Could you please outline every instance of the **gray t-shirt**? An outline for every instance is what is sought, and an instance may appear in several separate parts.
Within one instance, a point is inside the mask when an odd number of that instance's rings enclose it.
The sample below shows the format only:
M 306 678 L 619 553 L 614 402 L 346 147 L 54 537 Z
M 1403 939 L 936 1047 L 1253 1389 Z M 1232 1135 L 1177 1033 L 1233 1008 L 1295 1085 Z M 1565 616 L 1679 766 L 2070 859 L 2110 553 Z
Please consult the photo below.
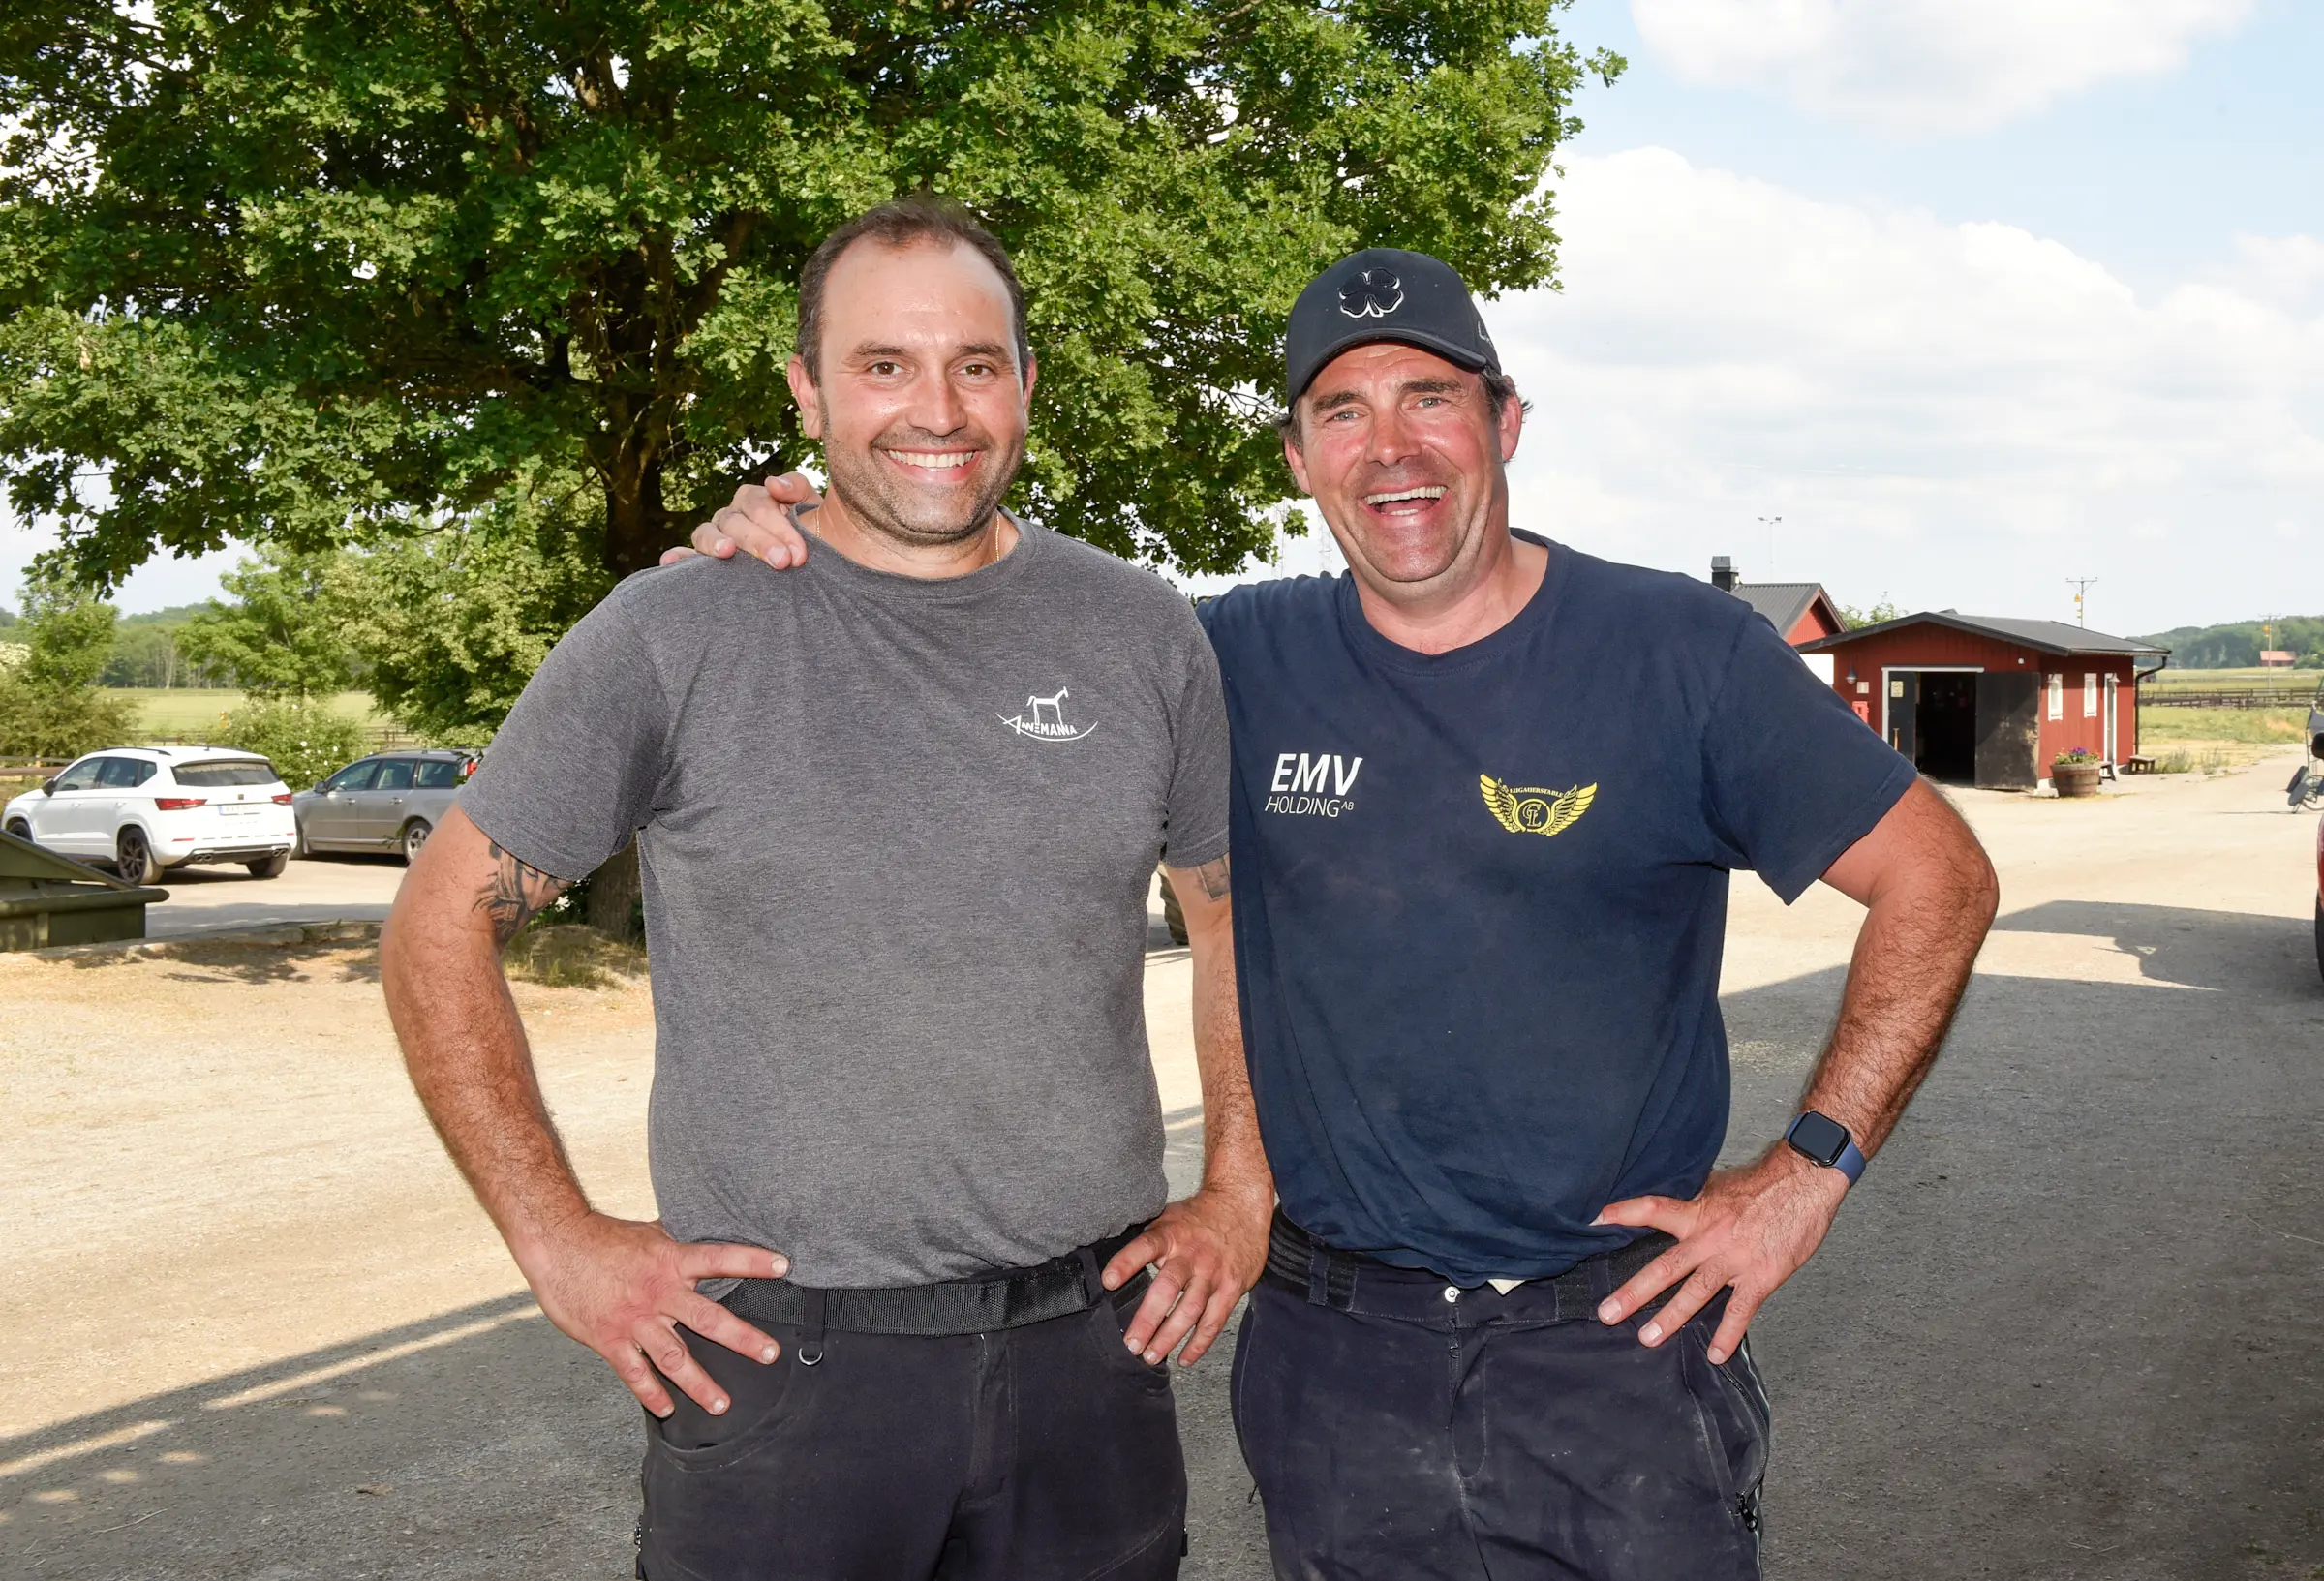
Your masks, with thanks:
M 1228 740 L 1216 662 L 1187 601 L 1154 574 L 1027 523 L 1012 554 L 960 579 L 923 581 L 867 569 L 821 545 L 801 571 L 703 559 L 627 578 L 559 644 L 527 687 L 463 798 L 463 809 L 502 848 L 552 876 L 584 877 L 638 832 L 658 1044 L 650 1122 L 651 1170 L 663 1222 L 679 1239 L 735 1241 L 784 1251 L 801 1284 L 834 1287 L 915 1285 L 1044 1261 L 1155 1213 L 1166 1200 L 1161 1117 L 1142 1016 L 1147 895 L 1156 858 L 1191 867 L 1227 848 Z

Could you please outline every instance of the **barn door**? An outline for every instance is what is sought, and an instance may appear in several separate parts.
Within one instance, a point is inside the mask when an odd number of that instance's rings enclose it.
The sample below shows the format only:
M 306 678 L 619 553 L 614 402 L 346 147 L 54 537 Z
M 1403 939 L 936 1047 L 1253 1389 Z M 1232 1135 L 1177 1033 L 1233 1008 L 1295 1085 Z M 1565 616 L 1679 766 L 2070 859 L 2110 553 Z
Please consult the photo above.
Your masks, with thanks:
M 1917 714 L 1919 695 L 1919 675 L 1914 671 L 1891 670 L 1885 673 L 1887 694 L 1886 705 L 1887 741 L 1908 761 L 1918 765 Z
M 2038 783 L 2036 753 L 2039 677 L 2032 673 L 1987 672 L 1977 675 L 1975 699 L 1976 713 L 1975 784 L 1981 788 L 2033 790 Z

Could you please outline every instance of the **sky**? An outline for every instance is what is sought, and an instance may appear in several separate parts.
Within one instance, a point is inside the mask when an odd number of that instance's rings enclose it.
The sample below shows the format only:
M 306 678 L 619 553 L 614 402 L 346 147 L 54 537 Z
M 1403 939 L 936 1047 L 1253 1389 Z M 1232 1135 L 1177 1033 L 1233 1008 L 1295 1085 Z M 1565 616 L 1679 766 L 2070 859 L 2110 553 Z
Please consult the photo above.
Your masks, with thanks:
M 1706 576 L 1712 554 L 1731 554 L 1746 580 L 1820 580 L 1843 603 L 2070 620 L 2073 578 L 2089 578 L 2089 624 L 2120 634 L 2324 609 L 2324 106 L 2312 84 L 2324 55 L 2324 5 L 2261 0 L 1579 0 L 1563 30 L 1582 46 L 1611 46 L 1632 63 L 1613 88 L 1586 93 L 1557 189 L 1563 289 L 1506 296 L 1484 309 L 1507 364 L 1536 407 L 1512 473 L 1513 520 L 1592 553 Z
M 2324 51 L 2324 7 L 2308 0 L 1577 0 L 1559 25 L 1584 50 L 1607 45 L 1631 62 L 1612 88 L 1592 82 L 1577 106 L 1586 126 L 1553 174 L 1563 289 L 1499 296 L 1483 312 L 1533 412 L 1511 474 L 1514 523 L 1598 555 L 1705 576 L 1712 554 L 1732 555 L 1746 580 L 1819 580 L 1844 603 L 2072 619 L 2071 578 L 2089 578 L 2089 624 L 2120 634 L 2324 610 L 2324 97 L 2311 90 Z M 129 612 L 208 597 L 236 554 L 145 566 L 119 595 Z M 0 589 L 11 588 L 46 534 L 0 525 Z M 1274 571 L 1339 570 L 1337 554 L 1316 538 L 1286 544 Z

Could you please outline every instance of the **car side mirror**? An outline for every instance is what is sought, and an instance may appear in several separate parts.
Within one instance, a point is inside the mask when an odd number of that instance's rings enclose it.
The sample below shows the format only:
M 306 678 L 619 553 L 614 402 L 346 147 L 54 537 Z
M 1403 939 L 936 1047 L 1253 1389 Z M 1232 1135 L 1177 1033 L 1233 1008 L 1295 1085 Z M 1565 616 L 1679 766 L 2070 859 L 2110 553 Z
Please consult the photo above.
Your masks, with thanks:
M 53 796 L 57 778 L 53 776 L 44 782 L 40 788 L 43 795 L 47 796 Z

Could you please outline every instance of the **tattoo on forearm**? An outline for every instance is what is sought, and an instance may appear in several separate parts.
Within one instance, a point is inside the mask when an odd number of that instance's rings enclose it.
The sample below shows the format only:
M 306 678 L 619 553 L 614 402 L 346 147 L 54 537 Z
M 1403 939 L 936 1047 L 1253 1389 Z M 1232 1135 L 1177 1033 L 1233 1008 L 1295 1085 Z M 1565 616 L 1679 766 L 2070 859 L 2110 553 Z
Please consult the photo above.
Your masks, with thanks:
M 1226 897 L 1231 891 L 1229 858 L 1223 855 L 1197 867 L 1194 871 L 1208 897 L 1214 900 Z
M 569 887 L 568 882 L 536 869 L 492 843 L 488 845 L 496 867 L 488 882 L 478 893 L 474 908 L 489 915 L 497 944 L 505 949 L 526 923 Z

